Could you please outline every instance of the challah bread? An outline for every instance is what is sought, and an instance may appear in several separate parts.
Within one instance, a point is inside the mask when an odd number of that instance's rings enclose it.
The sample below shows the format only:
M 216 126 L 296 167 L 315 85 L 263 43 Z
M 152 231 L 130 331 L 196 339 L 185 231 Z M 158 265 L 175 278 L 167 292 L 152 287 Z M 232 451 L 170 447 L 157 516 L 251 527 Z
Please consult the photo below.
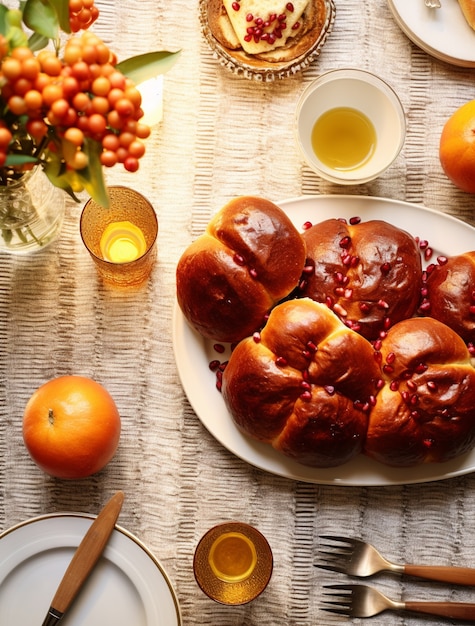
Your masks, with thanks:
M 232 200 L 211 219 L 205 232 L 183 252 L 177 266 L 176 275 L 178 303 L 186 319 L 203 337 L 224 342 L 236 342 L 252 334 L 264 324 L 265 316 L 276 303 L 287 296 L 296 287 L 304 266 L 306 254 L 303 239 L 286 214 L 276 205 L 266 199 L 250 196 L 242 196 Z
M 308 299 L 286 301 L 275 307 L 260 335 L 260 340 L 250 337 L 239 343 L 232 353 L 223 375 L 222 394 L 227 407 L 236 425 L 244 432 L 254 438 L 270 444 L 277 450 L 303 464 L 318 467 L 329 467 L 343 464 L 362 451 L 366 433 L 369 407 L 376 391 L 380 375 L 371 344 L 361 336 L 346 327 L 327 306 Z
M 420 251 L 414 238 L 402 229 L 380 220 L 352 223 L 336 219 L 330 219 L 314 225 L 303 233 L 307 248 L 307 268 L 314 268 L 305 274 L 300 295 L 309 297 L 318 302 L 325 302 L 350 327 L 370 340 L 376 339 L 380 333 L 401 320 L 413 316 L 419 303 L 422 280 L 422 267 Z
M 466 20 L 471 28 L 475 29 L 475 0 L 458 0 L 463 14 Z
M 427 293 L 427 314 L 444 323 L 458 333 L 465 342 L 475 343 L 475 250 L 460 255 L 449 257 L 444 263 L 431 265 L 427 274 L 427 279 L 425 285 Z
M 413 318 L 400 322 L 391 329 L 382 343 L 381 352 L 382 374 L 385 384 L 377 395 L 375 404 L 371 409 L 364 453 L 378 461 L 391 466 L 411 466 L 423 463 L 447 461 L 470 450 L 475 444 L 475 370 L 470 361 L 470 355 L 462 339 L 447 326 L 432 318 Z

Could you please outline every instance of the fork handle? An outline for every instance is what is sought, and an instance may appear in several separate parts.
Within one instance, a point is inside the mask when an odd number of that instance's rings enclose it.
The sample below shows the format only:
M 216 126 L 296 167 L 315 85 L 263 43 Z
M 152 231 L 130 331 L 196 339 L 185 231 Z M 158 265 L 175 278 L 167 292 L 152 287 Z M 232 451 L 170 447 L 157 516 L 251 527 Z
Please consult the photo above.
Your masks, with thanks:
M 404 567 L 404 573 L 411 576 L 449 583 L 468 586 L 475 585 L 475 569 L 471 568 L 447 566 L 430 566 L 406 564 Z
M 434 615 L 461 620 L 475 620 L 475 604 L 471 603 L 441 602 L 424 602 L 408 601 L 403 603 L 405 610 L 413 612 Z

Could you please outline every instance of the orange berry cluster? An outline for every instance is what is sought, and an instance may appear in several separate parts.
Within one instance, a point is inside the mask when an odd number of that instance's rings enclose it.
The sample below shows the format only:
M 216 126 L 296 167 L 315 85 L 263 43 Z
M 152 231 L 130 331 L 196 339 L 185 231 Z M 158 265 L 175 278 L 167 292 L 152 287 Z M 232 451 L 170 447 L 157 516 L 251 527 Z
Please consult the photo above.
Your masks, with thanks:
M 71 31 L 76 34 L 79 31 L 88 29 L 97 19 L 99 15 L 99 10 L 95 5 L 93 0 L 69 0 L 69 20 Z
M 71 169 L 80 170 L 88 166 L 88 157 L 84 149 L 85 138 L 91 138 L 103 147 L 99 158 L 104 166 L 111 167 L 121 162 L 126 170 L 133 172 L 139 168 L 138 161 L 146 151 L 142 140 L 149 136 L 150 128 L 139 121 L 143 115 L 140 93 L 131 81 L 115 68 L 116 62 L 115 57 L 101 39 L 89 32 L 85 32 L 80 36 L 72 37 L 65 46 L 63 59 L 59 59 L 53 51 L 45 50 L 34 56 L 28 47 L 17 47 L 1 63 L 0 72 L 1 97 L 15 116 L 27 116 L 26 131 L 39 144 L 51 129 L 50 138 L 56 145 L 49 145 L 53 151 L 61 150 L 67 164 Z M 0 163 L 6 147 L 0 144 Z

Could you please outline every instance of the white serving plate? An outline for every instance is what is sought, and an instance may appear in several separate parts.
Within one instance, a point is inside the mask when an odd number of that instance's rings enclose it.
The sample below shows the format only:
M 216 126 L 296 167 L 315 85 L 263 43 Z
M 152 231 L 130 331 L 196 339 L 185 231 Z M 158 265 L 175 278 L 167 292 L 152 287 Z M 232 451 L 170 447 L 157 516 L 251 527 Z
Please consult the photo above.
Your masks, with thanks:
M 410 40 L 423 50 L 432 56 L 447 63 L 463 67 L 475 67 L 475 31 L 467 24 L 457 0 L 441 0 L 441 9 L 431 9 L 425 6 L 423 0 L 388 0 L 389 7 L 397 24 Z
M 177 599 L 171 583 L 162 566 L 139 540 L 122 528 L 116 526 L 102 556 L 64 618 L 69 626 L 133 626 L 182 626 L 181 615 Z M 93 521 L 93 517 L 81 514 L 60 513 L 34 518 L 0 533 L 0 624 L 37 625 L 42 624 L 59 583 L 77 547 Z
M 209 368 L 209 362 L 215 359 L 225 360 L 230 353 L 218 354 L 213 347 L 215 343 L 204 339 L 189 326 L 180 310 L 176 304 L 173 321 L 173 338 L 175 357 L 182 385 L 191 405 L 202 423 L 221 444 L 238 457 L 252 465 L 270 473 L 300 481 L 321 484 L 369 486 L 420 483 L 444 479 L 475 471 L 475 450 L 446 463 L 421 465 L 413 468 L 392 468 L 378 463 L 362 455 L 339 467 L 322 469 L 303 466 L 275 451 L 271 446 L 253 440 L 239 431 L 227 410 L 220 392 L 216 388 L 216 376 Z M 305 221 L 316 223 L 331 218 L 350 218 L 358 215 L 364 221 L 379 219 L 388 222 L 428 241 L 434 252 L 434 259 L 440 254 L 451 256 L 475 249 L 475 228 L 451 216 L 417 205 L 395 200 L 374 197 L 343 195 L 323 195 L 319 196 L 306 196 L 277 203 L 289 216 L 300 232 Z

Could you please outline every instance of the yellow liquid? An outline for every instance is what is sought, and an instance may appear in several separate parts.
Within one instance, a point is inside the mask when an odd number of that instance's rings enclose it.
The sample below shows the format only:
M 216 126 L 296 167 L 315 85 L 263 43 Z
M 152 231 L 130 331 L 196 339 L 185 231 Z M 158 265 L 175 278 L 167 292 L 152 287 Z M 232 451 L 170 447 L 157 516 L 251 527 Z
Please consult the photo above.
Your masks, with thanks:
M 140 229 L 129 221 L 122 221 L 109 224 L 104 231 L 100 241 L 100 248 L 104 259 L 114 263 L 124 263 L 132 261 L 138 258 L 144 254 L 147 247 L 144 235 Z
M 321 115 L 316 121 L 312 130 L 311 140 L 313 149 L 318 159 L 325 165 L 330 168 L 341 171 L 357 169 L 366 163 L 374 153 L 376 145 L 376 132 L 374 126 L 367 116 L 355 109 L 344 107 L 338 107 L 330 110 Z
M 254 544 L 243 534 L 236 532 L 228 532 L 217 538 L 212 545 L 210 551 L 208 559 L 211 568 L 214 574 L 220 579 L 227 582 L 239 582 L 249 577 L 256 566 L 257 560 L 257 556 Z

